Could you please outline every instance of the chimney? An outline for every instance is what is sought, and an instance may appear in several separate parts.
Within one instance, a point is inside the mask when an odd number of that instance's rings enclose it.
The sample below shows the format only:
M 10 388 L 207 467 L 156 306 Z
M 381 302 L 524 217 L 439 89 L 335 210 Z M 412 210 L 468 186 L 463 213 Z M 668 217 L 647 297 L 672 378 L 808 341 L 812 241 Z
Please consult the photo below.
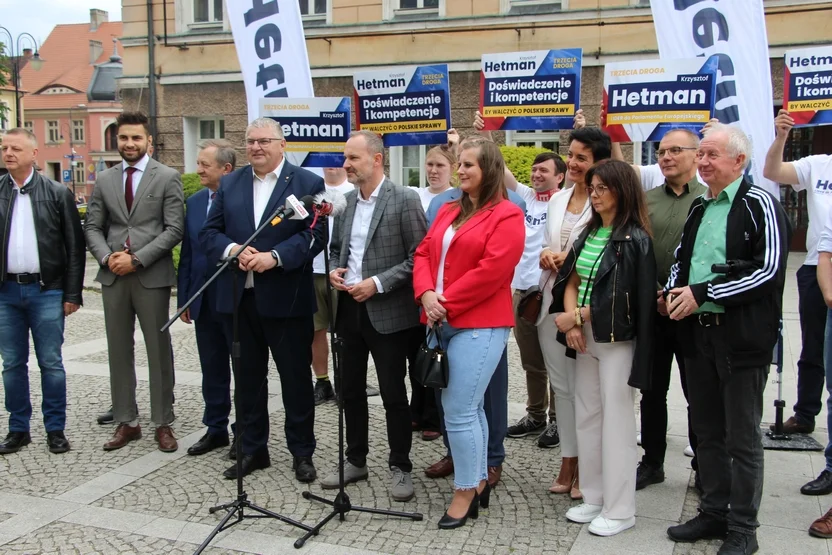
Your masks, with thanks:
M 27 60 L 32 58 L 33 56 L 33 52 L 31 48 L 24 48 L 23 51 L 23 58 Z
M 89 40 L 90 52 L 90 64 L 95 64 L 104 51 L 102 42 L 95 40 Z
M 108 22 L 108 12 L 104 10 L 94 8 L 90 10 L 90 31 L 95 32 L 103 22 L 104 23 Z

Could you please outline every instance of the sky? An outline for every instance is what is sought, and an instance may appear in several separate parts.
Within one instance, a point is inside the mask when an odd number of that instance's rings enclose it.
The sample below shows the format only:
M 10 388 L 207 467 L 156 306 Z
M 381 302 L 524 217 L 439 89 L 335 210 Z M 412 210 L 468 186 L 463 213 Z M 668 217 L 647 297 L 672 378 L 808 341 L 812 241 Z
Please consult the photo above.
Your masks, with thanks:
M 20 33 L 25 32 L 32 34 L 40 45 L 45 41 L 54 26 L 60 24 L 89 22 L 89 10 L 94 7 L 109 12 L 109 21 L 116 21 L 121 20 L 121 0 L 0 0 L 0 26 L 5 27 L 11 34 L 15 41 Z M 9 40 L 5 32 L 0 29 L 0 42 L 5 43 Z M 30 46 L 30 41 L 24 38 L 20 42 L 21 48 L 26 48 Z

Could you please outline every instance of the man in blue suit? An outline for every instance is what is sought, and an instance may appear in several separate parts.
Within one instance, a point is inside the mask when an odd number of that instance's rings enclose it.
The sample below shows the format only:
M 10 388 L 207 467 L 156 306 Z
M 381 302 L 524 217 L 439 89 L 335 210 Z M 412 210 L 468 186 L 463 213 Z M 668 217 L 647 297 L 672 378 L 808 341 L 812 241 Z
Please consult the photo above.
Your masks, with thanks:
M 216 311 L 223 315 L 227 338 L 232 336 L 233 281 L 231 272 L 239 272 L 236 295 L 239 312 L 240 369 L 235 376 L 235 394 L 241 418 L 236 425 L 237 441 L 242 442 L 242 475 L 271 466 L 267 445 L 269 429 L 267 373 L 269 350 L 276 363 L 281 381 L 285 414 L 285 434 L 296 477 L 300 482 L 311 482 L 317 477 L 312 458 L 315 447 L 313 386 L 311 376 L 311 347 L 314 331 L 313 316 L 317 309 L 313 281 L 312 261 L 326 244 L 326 225 L 310 227 L 311 219 L 301 220 L 290 219 L 268 226 L 239 257 L 239 268 L 224 273 L 217 281 Z M 285 141 L 280 125 L 271 118 L 257 118 L 246 129 L 246 155 L 251 164 L 224 177 L 199 237 L 211 266 L 234 251 L 292 195 L 299 198 L 324 192 L 324 183 L 321 177 L 287 162 L 284 157 Z M 232 466 L 223 473 L 227 479 L 237 478 L 236 467 Z
M 203 424 L 207 426 L 207 432 L 200 440 L 188 449 L 187 454 L 193 456 L 205 454 L 217 448 L 229 445 L 228 423 L 231 406 L 230 389 L 230 354 L 221 316 L 215 310 L 217 290 L 215 281 L 181 316 L 181 320 L 187 324 L 194 323 L 199 357 L 202 373 L 202 392 L 204 403 Z M 233 171 L 236 163 L 236 153 L 231 143 L 225 140 L 208 140 L 200 143 L 197 159 L 197 173 L 204 188 L 191 196 L 186 203 L 185 226 L 178 270 L 178 288 L 177 301 L 180 308 L 202 287 L 207 279 L 215 270 L 215 266 L 208 264 L 205 253 L 197 240 L 219 188 L 221 178 Z

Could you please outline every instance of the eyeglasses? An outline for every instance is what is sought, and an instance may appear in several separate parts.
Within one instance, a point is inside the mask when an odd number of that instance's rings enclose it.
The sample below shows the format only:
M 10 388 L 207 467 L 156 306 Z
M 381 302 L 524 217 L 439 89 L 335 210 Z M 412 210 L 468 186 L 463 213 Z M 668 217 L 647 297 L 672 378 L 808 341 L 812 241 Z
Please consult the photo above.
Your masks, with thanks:
M 591 185 L 587 185 L 586 188 L 588 194 L 596 194 L 596 196 L 600 197 L 604 196 L 609 189 L 609 187 L 605 185 L 601 184 L 596 186 Z
M 245 140 L 247 148 L 252 148 L 256 145 L 258 145 L 262 148 L 266 148 L 274 141 L 279 141 L 283 139 L 277 138 L 262 138 L 260 139 L 249 139 Z
M 658 149 L 656 152 L 658 158 L 662 158 L 667 152 L 673 157 L 680 155 L 682 151 L 689 150 L 697 150 L 696 147 L 680 147 L 676 146 L 665 149 Z

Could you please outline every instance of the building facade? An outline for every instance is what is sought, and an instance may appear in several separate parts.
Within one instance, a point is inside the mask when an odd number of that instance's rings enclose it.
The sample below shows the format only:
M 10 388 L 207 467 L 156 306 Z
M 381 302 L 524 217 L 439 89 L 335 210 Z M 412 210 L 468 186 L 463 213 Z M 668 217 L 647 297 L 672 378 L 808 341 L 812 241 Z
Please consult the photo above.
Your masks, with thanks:
M 485 53 L 581 47 L 584 51 L 581 102 L 590 123 L 599 123 L 604 63 L 658 57 L 656 35 L 648 0 L 300 0 L 316 97 L 352 95 L 352 76 L 356 71 L 408 64 L 448 63 L 450 69 L 452 124 L 464 134 L 469 129 L 478 103 L 480 57 Z M 160 161 L 184 171 L 194 171 L 197 141 L 222 136 L 241 146 L 247 121 L 245 92 L 224 4 L 221 0 L 152 0 L 153 23 L 148 25 L 148 0 L 123 0 L 124 38 L 124 76 L 119 80 L 125 108 L 148 110 L 148 34 L 154 35 L 153 50 L 157 83 L 157 150 Z M 790 48 L 826 43 L 832 35 L 832 2 L 811 0 L 764 0 L 773 86 L 772 111 L 782 102 L 783 53 Z M 418 182 L 424 183 L 424 147 L 397 147 L 390 150 L 390 175 L 396 182 L 409 182 L 418 173 Z M 536 145 L 563 151 L 566 137 L 558 132 L 541 130 L 509 133 L 499 139 L 515 145 Z M 791 153 L 832 152 L 832 126 L 805 131 L 794 143 Z M 784 199 L 798 228 L 805 227 L 805 207 L 787 195 Z M 651 162 L 652 149 L 638 145 L 626 150 L 636 162 Z
M 121 160 L 117 151 L 115 121 L 122 108 L 117 96 L 116 80 L 122 73 L 121 47 L 117 40 L 123 33 L 121 22 L 109 22 L 107 12 L 94 9 L 90 11 L 90 23 L 57 25 L 41 46 L 39 53 L 44 62 L 37 72 L 28 64 L 21 72 L 21 78 L 28 91 L 22 100 L 25 111 L 24 126 L 35 134 L 39 143 L 37 163 L 43 174 L 70 187 L 80 201 L 90 197 L 97 172 Z

